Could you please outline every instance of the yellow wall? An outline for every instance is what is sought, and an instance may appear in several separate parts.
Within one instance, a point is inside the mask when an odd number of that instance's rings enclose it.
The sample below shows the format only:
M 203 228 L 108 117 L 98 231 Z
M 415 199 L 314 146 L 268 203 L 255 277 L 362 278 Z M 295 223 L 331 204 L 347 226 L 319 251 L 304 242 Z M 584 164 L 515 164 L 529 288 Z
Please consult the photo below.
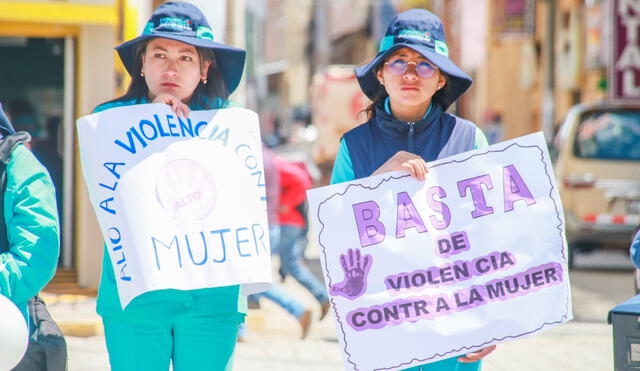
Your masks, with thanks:
M 61 25 L 68 24 L 75 25 L 80 24 L 100 24 L 115 25 L 117 22 L 117 16 L 116 7 L 112 5 L 67 3 L 59 2 L 41 2 L 19 1 L 0 1 L 0 21 L 26 22 Z

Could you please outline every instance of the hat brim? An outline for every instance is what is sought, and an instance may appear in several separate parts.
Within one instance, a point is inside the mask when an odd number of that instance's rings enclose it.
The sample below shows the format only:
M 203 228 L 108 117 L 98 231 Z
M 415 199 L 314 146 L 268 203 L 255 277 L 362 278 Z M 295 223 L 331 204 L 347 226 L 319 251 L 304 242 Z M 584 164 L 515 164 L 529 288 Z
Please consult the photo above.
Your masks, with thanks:
M 169 35 L 148 34 L 139 36 L 120 45 L 115 48 L 129 74 L 133 76 L 141 72 L 139 71 L 134 71 L 135 45 L 141 41 L 154 38 L 162 38 L 179 41 L 196 47 L 210 49 L 214 52 L 217 66 L 220 70 L 222 78 L 225 84 L 228 94 L 233 93 L 239 84 L 243 73 L 246 54 L 245 50 L 235 48 L 206 39 L 200 39 L 193 37 L 177 35 Z
M 4 135 L 10 135 L 15 133 L 15 131 L 11 123 L 6 115 L 4 111 L 1 102 L 0 104 L 0 132 Z
M 368 63 L 355 69 L 356 76 L 362 90 L 370 99 L 374 100 L 379 91 L 384 88 L 379 82 L 376 75 L 377 67 L 392 53 L 402 48 L 410 48 L 426 58 L 449 76 L 447 83 L 449 87 L 446 94 L 441 101 L 444 111 L 463 94 L 472 85 L 472 79 L 447 57 L 425 47 L 419 45 L 404 43 L 397 43 L 387 50 L 379 53 Z

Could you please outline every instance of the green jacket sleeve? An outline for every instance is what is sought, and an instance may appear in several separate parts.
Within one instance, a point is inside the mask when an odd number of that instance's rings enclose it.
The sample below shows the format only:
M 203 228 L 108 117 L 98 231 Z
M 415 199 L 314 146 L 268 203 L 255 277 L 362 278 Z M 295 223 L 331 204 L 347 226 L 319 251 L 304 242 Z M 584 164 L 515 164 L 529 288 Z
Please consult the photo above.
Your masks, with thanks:
M 9 252 L 0 254 L 0 294 L 4 295 L 17 304 L 23 303 L 40 291 L 53 276 L 57 265 L 59 253 L 59 226 L 54 187 L 47 171 L 27 148 L 19 144 L 14 150 L 7 168 L 7 188 L 4 197 L 5 204 L 4 212 L 9 244 Z

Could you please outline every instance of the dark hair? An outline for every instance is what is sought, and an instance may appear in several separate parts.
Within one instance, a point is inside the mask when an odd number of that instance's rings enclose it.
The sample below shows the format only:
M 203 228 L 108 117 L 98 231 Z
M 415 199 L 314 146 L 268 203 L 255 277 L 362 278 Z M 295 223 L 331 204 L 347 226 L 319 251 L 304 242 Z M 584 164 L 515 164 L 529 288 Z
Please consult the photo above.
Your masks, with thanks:
M 383 85 L 379 84 L 376 91 L 375 96 L 371 104 L 366 107 L 363 111 L 366 115 L 368 121 L 376 117 L 376 111 L 375 107 L 380 103 L 384 102 L 388 95 Z M 384 63 L 380 63 L 375 69 L 374 75 L 377 75 L 377 73 L 384 65 Z
M 440 74 L 444 77 L 446 82 L 445 83 L 432 97 L 432 102 L 433 102 L 443 107 L 444 107 L 444 103 L 443 102 L 445 98 L 445 97 L 449 96 L 450 91 L 451 87 L 449 83 L 451 80 L 448 74 L 440 70 Z
M 372 103 L 366 107 L 363 111 L 366 115 L 368 120 L 372 119 L 376 116 L 376 112 L 375 107 L 383 102 L 388 96 L 388 94 L 382 85 L 378 85 L 378 89 Z M 448 83 L 450 80 L 449 76 L 444 72 L 440 69 L 440 73 L 444 78 L 448 82 L 431 97 L 431 102 L 441 106 L 444 106 L 442 102 L 444 98 L 448 95 L 450 88 Z M 376 74 L 384 64 L 381 63 L 376 69 Z
M 217 65 L 214 52 L 209 49 L 196 47 L 200 58 L 201 67 L 204 61 L 210 61 L 211 63 L 207 72 L 207 85 L 200 81 L 194 91 L 190 102 L 203 109 L 210 109 L 219 107 L 212 107 L 215 98 L 227 99 L 229 95 Z M 140 73 L 134 73 L 129 87 L 125 94 L 102 104 L 106 104 L 116 102 L 125 101 L 147 97 L 149 92 L 148 87 L 144 78 Z M 146 47 L 151 39 L 141 41 L 136 45 L 134 61 L 133 67 L 133 71 L 142 71 L 142 59 L 146 51 Z

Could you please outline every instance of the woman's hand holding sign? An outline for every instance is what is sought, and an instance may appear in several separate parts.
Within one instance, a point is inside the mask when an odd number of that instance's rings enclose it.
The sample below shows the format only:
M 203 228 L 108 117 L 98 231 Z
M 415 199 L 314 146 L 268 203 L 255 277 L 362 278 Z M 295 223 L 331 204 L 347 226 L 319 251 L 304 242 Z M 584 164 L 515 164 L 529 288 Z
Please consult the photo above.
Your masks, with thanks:
M 480 350 L 476 352 L 467 354 L 463 357 L 459 357 L 457 361 L 464 363 L 469 363 L 476 362 L 480 360 L 492 352 L 496 349 L 496 345 L 492 345 L 492 346 L 487 347 Z
M 419 180 L 424 180 L 428 171 L 427 165 L 423 158 L 415 154 L 404 151 L 399 151 L 389 159 L 371 175 L 376 175 L 397 170 L 403 170 L 408 172 L 413 177 Z
M 157 95 L 153 101 L 153 103 L 163 103 L 169 105 L 176 114 L 185 118 L 187 118 L 190 112 L 189 107 L 178 98 L 171 94 L 166 93 L 162 93 Z

